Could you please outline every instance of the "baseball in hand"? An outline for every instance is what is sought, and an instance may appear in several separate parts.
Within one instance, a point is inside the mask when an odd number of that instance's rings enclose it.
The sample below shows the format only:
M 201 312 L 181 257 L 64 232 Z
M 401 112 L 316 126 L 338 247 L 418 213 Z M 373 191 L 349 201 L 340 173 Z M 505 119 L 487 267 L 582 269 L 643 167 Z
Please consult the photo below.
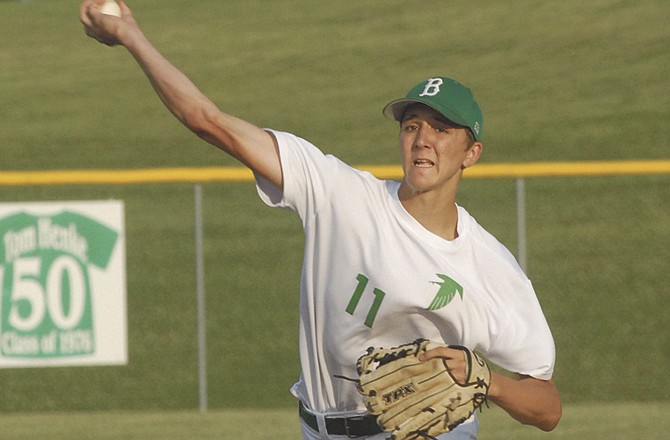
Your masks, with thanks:
M 118 17 L 121 17 L 121 11 L 119 6 L 117 2 L 113 0 L 107 0 L 103 5 L 100 10 L 101 13 Z

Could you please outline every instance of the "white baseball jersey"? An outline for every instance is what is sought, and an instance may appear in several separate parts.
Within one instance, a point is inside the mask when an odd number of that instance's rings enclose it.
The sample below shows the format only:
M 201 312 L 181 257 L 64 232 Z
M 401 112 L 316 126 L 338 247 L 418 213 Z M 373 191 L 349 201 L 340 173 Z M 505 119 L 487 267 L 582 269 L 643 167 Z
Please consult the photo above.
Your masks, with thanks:
M 458 237 L 451 242 L 433 234 L 420 225 L 404 208 L 397 197 L 399 182 L 379 180 L 369 173 L 356 170 L 334 157 L 323 153 L 310 143 L 291 134 L 272 131 L 278 142 L 284 181 L 283 192 L 259 177 L 256 182 L 260 196 L 267 205 L 291 209 L 299 215 L 305 232 L 304 258 L 301 280 L 299 338 L 302 374 L 291 391 L 315 412 L 342 415 L 366 412 L 363 402 L 353 382 L 338 377 L 356 378 L 355 361 L 371 346 L 396 346 L 421 337 L 440 342 L 465 345 L 507 370 L 545 379 L 551 378 L 555 356 L 553 339 L 531 284 L 509 251 L 479 225 L 462 207 L 458 207 Z

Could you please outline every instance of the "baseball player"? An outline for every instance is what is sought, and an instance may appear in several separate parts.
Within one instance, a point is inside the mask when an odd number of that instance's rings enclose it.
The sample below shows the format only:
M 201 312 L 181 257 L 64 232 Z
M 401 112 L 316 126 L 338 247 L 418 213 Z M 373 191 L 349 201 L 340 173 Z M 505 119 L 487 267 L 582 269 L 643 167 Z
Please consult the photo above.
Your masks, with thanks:
M 460 344 L 478 352 L 513 375 L 491 374 L 488 398 L 520 422 L 551 431 L 562 416 L 559 395 L 551 379 L 555 360 L 553 339 L 532 286 L 509 251 L 479 225 L 464 208 L 456 204 L 457 187 L 465 169 L 477 163 L 483 148 L 483 121 L 481 111 L 469 89 L 451 78 L 433 77 L 416 84 L 405 96 L 386 105 L 384 114 L 399 124 L 399 149 L 404 176 L 401 182 L 381 180 L 351 167 L 294 134 L 265 129 L 220 111 L 188 78 L 162 56 L 142 33 L 126 3 L 121 2 L 121 18 L 100 14 L 99 9 L 104 0 L 84 0 L 79 13 L 87 35 L 107 45 L 123 45 L 137 61 L 166 107 L 188 128 L 208 142 L 239 160 L 254 172 L 259 195 L 267 205 L 293 210 L 302 221 L 305 235 L 305 248 L 300 290 L 299 346 L 302 375 L 291 390 L 298 402 L 303 439 L 387 438 L 367 411 L 355 382 L 357 360 L 368 346 L 395 346 L 419 337 L 446 344 Z M 455 379 L 467 375 L 463 351 L 441 346 L 423 354 L 422 361 L 442 357 Z M 439 439 L 476 439 L 478 423 L 475 415 Z

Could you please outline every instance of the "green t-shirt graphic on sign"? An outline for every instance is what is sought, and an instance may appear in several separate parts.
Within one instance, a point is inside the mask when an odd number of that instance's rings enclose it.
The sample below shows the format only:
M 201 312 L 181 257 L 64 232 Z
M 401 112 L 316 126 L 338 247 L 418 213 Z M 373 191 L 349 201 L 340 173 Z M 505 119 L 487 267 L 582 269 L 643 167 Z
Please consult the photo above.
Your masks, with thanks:
M 77 213 L 64 211 L 50 216 L 38 216 L 23 212 L 0 219 L 0 285 L 2 292 L 0 307 L 0 353 L 7 357 L 66 357 L 94 353 L 95 347 L 90 269 L 94 266 L 103 269 L 107 267 L 119 234 L 103 224 Z

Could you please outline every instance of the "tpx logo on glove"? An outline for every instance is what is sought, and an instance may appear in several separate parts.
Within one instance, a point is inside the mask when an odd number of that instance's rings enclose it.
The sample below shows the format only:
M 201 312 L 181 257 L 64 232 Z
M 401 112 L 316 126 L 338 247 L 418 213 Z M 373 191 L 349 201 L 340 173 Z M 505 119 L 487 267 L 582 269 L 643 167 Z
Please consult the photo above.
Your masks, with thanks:
M 401 386 L 390 392 L 383 395 L 382 398 L 385 405 L 390 405 L 399 401 L 409 396 L 414 394 L 416 391 L 412 383 L 410 383 Z

